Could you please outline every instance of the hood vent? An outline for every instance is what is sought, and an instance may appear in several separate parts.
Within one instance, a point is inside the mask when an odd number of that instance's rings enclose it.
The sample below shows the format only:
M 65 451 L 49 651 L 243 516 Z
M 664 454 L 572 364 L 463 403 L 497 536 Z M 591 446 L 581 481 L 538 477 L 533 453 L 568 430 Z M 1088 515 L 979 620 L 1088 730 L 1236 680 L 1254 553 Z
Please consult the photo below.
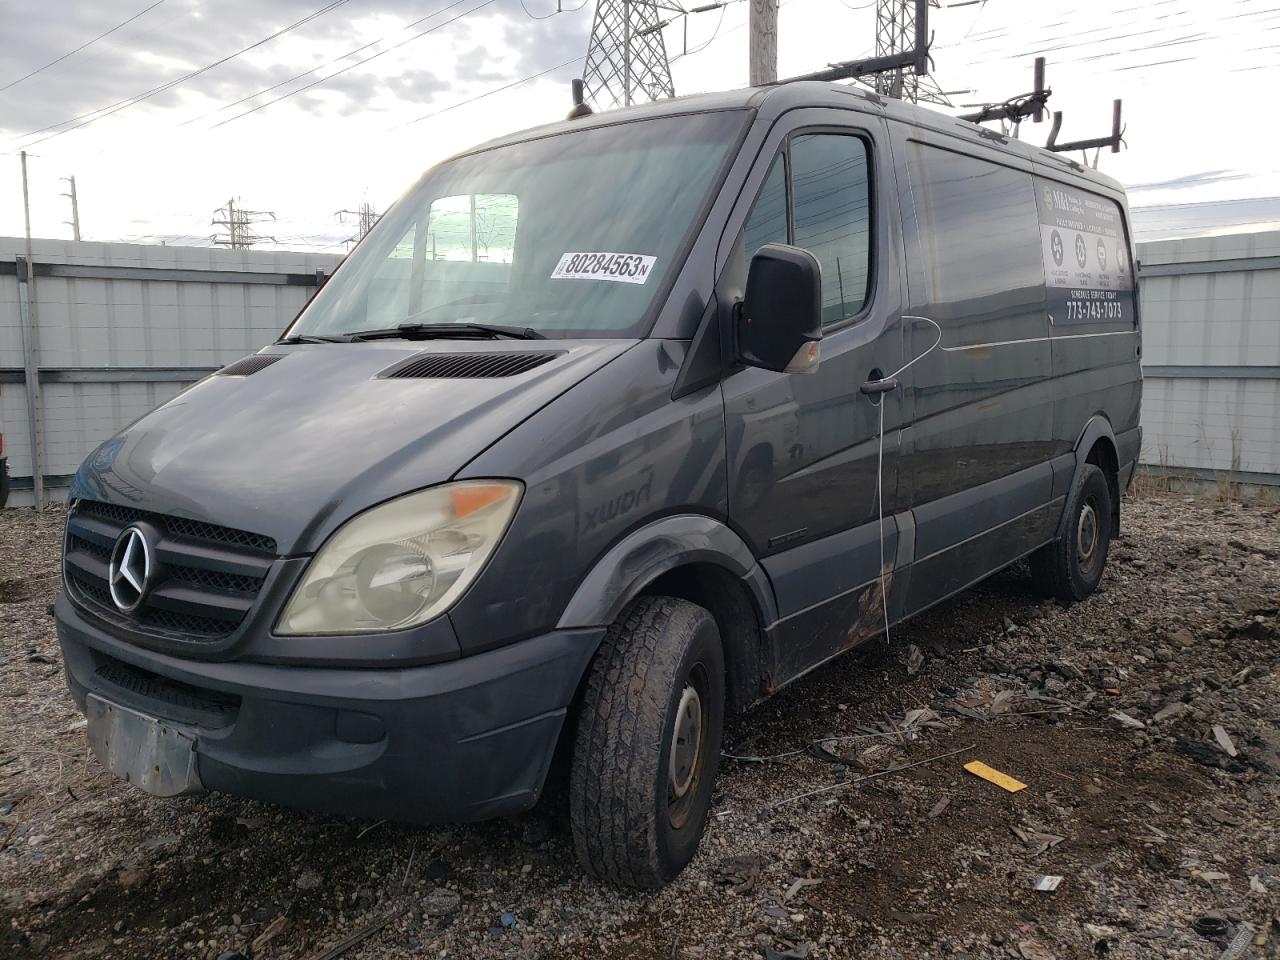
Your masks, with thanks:
M 230 376 L 243 377 L 251 375 L 265 368 L 282 359 L 284 355 L 252 355 L 234 362 L 216 371 L 215 376 Z
M 473 353 L 451 354 L 435 353 L 421 354 L 388 369 L 379 375 L 380 378 L 432 379 L 462 379 L 510 377 L 532 370 L 564 354 L 557 352 L 538 352 L 534 353 Z

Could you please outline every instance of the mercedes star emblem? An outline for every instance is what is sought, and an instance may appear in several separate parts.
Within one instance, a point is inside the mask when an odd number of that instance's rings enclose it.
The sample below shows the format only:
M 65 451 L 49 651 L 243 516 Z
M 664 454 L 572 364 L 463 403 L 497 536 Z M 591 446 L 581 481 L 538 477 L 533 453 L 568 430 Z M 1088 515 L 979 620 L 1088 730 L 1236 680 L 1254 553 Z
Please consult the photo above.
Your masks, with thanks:
M 109 590 L 114 603 L 121 612 L 130 613 L 138 607 L 146 593 L 152 573 L 152 561 L 151 548 L 142 530 L 134 525 L 123 531 L 116 541 L 111 555 L 109 567 Z

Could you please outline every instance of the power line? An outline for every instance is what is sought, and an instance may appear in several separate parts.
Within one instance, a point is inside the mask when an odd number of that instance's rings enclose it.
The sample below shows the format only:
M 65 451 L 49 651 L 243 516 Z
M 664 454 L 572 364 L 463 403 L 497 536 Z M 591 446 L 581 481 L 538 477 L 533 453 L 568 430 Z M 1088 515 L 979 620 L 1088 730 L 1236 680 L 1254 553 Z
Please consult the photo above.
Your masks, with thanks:
M 591 0 L 584 0 L 576 7 L 565 9 L 562 6 L 561 0 L 557 0 L 557 9 L 545 15 L 538 15 L 533 13 L 529 8 L 524 0 L 519 0 L 521 6 L 525 14 L 531 19 L 537 21 L 548 20 L 563 14 L 577 12 L 584 8 Z
M 365 64 L 420 38 L 445 27 L 497 1 L 495 0 L 483 0 L 478 5 L 441 23 L 431 27 L 388 48 L 347 66 L 331 74 L 275 98 L 213 125 L 212 130 L 228 124 L 327 82 L 357 67 Z M 429 18 L 459 5 L 466 0 L 453 0 L 455 1 L 425 19 Z
M 316 73 L 381 44 L 396 34 L 413 28 L 452 8 L 464 0 L 457 1 L 407 24 L 392 32 L 307 70 L 232 102 L 224 104 L 211 110 L 182 122 L 179 126 L 186 126 L 242 104 Z M 579 7 L 563 12 L 574 12 L 581 9 L 590 0 L 584 0 Z M 371 57 L 356 64 L 367 62 Z M 338 76 L 337 72 L 328 76 Z
M 0 87 L 0 93 L 16 85 L 67 59 L 136 20 L 153 9 L 163 4 L 167 0 L 155 0 L 157 1 L 137 13 L 63 55 Z
M 579 56 L 520 79 L 420 116 L 412 120 L 390 127 L 388 131 L 398 129 L 418 123 L 439 115 L 470 104 L 529 82 L 575 63 L 585 60 L 585 56 Z
M 331 2 L 293 23 L 231 54 L 205 66 L 139 94 L 80 115 L 72 119 L 55 123 L 21 135 L 17 139 L 55 130 L 45 137 L 32 141 L 27 145 L 34 145 L 81 128 L 173 88 L 209 71 L 300 27 L 350 1 L 348 0 L 331 0 Z M 59 127 L 67 127 L 61 131 L 55 129 Z

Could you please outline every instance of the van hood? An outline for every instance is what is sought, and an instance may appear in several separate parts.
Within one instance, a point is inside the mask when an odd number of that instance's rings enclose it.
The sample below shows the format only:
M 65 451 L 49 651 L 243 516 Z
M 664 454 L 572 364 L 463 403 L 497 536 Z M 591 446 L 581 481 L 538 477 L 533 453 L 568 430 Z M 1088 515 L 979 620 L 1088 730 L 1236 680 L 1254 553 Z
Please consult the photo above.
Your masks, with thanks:
M 335 528 L 357 512 L 392 497 L 448 480 L 477 455 L 540 408 L 636 344 L 635 340 L 467 341 L 396 342 L 271 346 L 256 357 L 279 357 L 246 376 L 210 375 L 98 447 L 74 476 L 70 497 L 102 500 L 272 536 L 282 554 L 312 553 Z M 385 376 L 412 358 L 443 354 L 523 354 L 554 353 L 552 360 L 516 375 L 463 378 Z

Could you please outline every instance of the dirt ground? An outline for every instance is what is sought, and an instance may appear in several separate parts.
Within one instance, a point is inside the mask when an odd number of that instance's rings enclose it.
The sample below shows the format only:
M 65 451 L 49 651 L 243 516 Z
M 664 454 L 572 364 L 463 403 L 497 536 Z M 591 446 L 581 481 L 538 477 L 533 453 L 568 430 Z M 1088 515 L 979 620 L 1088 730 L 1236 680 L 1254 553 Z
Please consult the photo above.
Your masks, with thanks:
M 896 958 L 1280 958 L 1280 509 L 1166 495 L 1126 500 L 1125 527 L 1098 595 L 1069 608 L 1034 598 L 1024 570 L 1012 568 L 882 640 L 817 671 L 729 726 L 723 763 L 711 823 L 698 858 L 678 880 L 657 894 L 621 894 L 584 880 L 575 865 L 562 809 L 548 808 L 511 821 L 433 829 L 325 817 L 215 795 L 171 801 L 150 799 L 105 775 L 84 744 L 84 724 L 65 690 L 49 606 L 58 583 L 59 512 L 0 511 L 0 957 L 385 958 Z M 963 770 L 977 759 L 1027 784 L 1013 793 Z M 1043 876 L 1062 878 L 1053 892 L 1034 889 Z

